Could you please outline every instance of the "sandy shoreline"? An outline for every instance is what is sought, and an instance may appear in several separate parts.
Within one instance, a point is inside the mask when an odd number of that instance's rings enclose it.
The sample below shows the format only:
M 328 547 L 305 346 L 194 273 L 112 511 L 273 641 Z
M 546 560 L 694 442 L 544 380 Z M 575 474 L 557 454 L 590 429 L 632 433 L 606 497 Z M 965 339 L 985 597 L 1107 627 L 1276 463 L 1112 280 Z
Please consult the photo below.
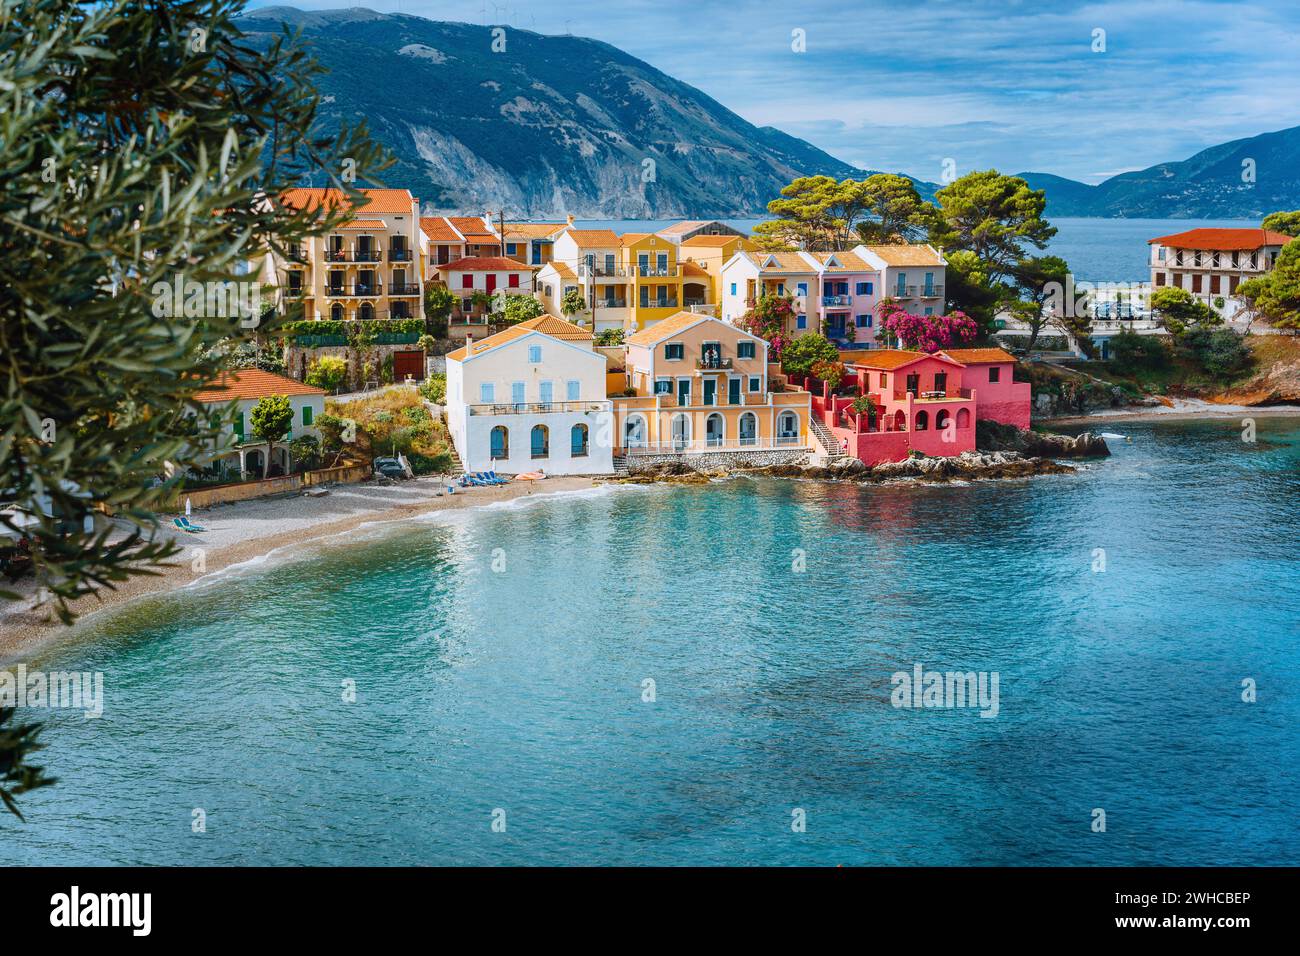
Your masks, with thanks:
M 601 484 L 589 477 L 554 477 L 538 482 L 521 481 L 498 487 L 458 489 L 454 495 L 437 496 L 436 491 L 446 484 L 429 477 L 392 485 L 363 484 L 338 486 L 322 497 L 299 496 L 286 499 L 256 499 L 194 512 L 190 519 L 209 530 L 201 534 L 187 534 L 170 527 L 171 515 L 163 516 L 168 529 L 159 533 L 180 542 L 185 550 L 156 576 L 137 576 L 96 597 L 86 597 L 73 604 L 82 625 L 90 618 L 133 599 L 174 590 L 241 563 L 256 559 L 280 548 L 328 538 L 374 522 L 396 522 L 433 512 L 466 509 L 522 497 L 588 490 Z M 0 603 L 0 662 L 35 653 L 74 633 L 74 629 L 61 624 L 45 609 L 33 609 L 30 596 L 22 602 Z M 34 594 L 34 583 L 29 578 L 16 587 L 26 596 Z M 196 548 L 202 551 L 202 571 L 194 570 Z
M 1057 425 L 1094 424 L 1114 422 L 1184 421 L 1206 419 L 1237 419 L 1254 417 L 1300 416 L 1300 405 L 1250 406 L 1213 403 L 1195 399 L 1172 399 L 1171 404 L 1136 408 L 1130 407 L 1099 410 L 1085 415 L 1040 419 L 1035 419 L 1034 423 L 1048 426 Z

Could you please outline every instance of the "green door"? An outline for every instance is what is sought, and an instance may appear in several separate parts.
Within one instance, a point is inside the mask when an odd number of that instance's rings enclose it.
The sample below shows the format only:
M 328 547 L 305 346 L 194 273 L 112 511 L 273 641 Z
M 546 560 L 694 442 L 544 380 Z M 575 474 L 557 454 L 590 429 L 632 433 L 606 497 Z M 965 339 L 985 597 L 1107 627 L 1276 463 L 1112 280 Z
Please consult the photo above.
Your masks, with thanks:
M 690 403 L 690 379 L 678 379 L 678 406 L 688 406 Z
M 717 380 L 713 377 L 708 377 L 703 380 L 703 404 L 707 406 L 716 404 Z
M 741 403 L 741 380 L 736 378 L 729 379 L 728 394 L 728 398 L 729 404 L 738 405 Z

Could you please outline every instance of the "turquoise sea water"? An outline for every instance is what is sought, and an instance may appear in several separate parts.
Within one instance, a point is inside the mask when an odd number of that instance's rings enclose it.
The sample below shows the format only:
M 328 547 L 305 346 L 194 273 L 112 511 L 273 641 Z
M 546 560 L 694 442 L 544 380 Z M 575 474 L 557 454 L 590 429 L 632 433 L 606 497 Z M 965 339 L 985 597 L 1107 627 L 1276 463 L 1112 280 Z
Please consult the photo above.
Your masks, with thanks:
M 1109 281 L 1118 282 L 1150 281 L 1148 239 L 1201 227 L 1259 227 L 1257 220 L 1182 219 L 1114 219 L 1067 217 L 1049 217 L 1052 225 L 1059 231 L 1042 253 L 1032 250 L 1035 254 L 1051 254 L 1065 259 L 1078 280 L 1093 282 Z M 658 231 L 676 220 L 593 220 L 579 223 L 583 228 L 608 228 L 620 233 L 634 231 Z M 761 219 L 724 220 L 737 229 L 750 232 Z
M 1300 864 L 1300 668 L 1295 647 L 1300 636 L 1300 421 L 1260 419 L 1258 445 L 1242 444 L 1239 422 L 1122 425 L 1134 442 L 1068 476 L 962 486 L 862 486 L 739 478 L 703 487 L 634 487 L 530 501 L 356 533 L 299 561 L 260 564 L 203 589 L 136 604 L 40 660 L 41 666 L 104 671 L 108 703 L 99 721 L 60 712 L 51 722 L 44 759 L 59 785 L 23 797 L 28 823 L 0 819 L 10 863 L 255 864 Z M 892 707 L 890 674 L 914 666 L 999 673 L 1000 713 Z M 1258 702 L 1241 701 L 1242 679 L 1257 681 Z M 190 832 L 194 807 L 206 811 L 206 833 Z M 1106 833 L 1091 832 L 1094 807 L 1106 810 Z M 343 681 L 356 681 L 356 703 L 341 700 Z M 806 832 L 792 832 L 793 810 L 806 813 Z M 495 809 L 505 810 L 506 832 L 491 829 Z M 643 701 L 644 680 L 655 681 L 655 702 Z

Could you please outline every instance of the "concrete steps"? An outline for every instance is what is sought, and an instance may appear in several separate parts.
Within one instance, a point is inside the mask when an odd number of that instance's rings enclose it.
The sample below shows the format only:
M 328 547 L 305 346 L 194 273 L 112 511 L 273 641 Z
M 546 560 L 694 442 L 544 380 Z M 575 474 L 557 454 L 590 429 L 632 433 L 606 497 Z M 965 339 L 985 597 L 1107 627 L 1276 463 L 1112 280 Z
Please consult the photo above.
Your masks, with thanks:
M 828 464 L 836 461 L 845 460 L 852 456 L 847 456 L 842 453 L 840 443 L 826 425 L 818 417 L 812 417 L 810 421 L 811 427 L 816 443 L 819 447 L 819 452 L 825 459 Z

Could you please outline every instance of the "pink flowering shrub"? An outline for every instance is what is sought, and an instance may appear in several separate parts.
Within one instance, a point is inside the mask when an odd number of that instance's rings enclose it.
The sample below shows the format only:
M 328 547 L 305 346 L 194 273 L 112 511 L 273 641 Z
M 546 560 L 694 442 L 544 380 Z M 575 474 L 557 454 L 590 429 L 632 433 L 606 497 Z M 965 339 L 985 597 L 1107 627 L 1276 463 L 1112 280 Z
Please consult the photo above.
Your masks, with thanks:
M 902 348 L 913 349 L 929 353 L 969 343 L 976 338 L 979 331 L 975 321 L 964 313 L 956 310 L 945 315 L 915 315 L 896 305 L 882 303 L 878 310 L 881 328 L 897 338 Z
M 757 300 L 756 305 L 747 311 L 737 322 L 738 327 L 752 335 L 765 339 L 769 344 L 771 354 L 774 359 L 779 361 L 782 350 L 788 343 L 788 338 L 784 331 L 785 325 L 794 315 L 793 299 L 789 297 L 763 296 Z

